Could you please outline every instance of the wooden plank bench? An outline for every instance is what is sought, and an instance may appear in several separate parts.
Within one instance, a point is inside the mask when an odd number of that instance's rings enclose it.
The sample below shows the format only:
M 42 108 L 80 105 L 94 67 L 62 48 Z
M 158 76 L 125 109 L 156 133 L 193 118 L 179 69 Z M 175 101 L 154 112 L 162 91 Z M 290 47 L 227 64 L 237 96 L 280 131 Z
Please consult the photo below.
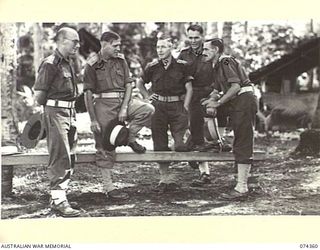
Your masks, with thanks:
M 211 152 L 192 152 L 156 151 L 148 151 L 143 154 L 138 154 L 131 152 L 125 152 L 117 153 L 115 161 L 119 163 L 124 162 L 180 162 L 197 161 L 199 162 L 204 161 L 233 161 L 234 157 L 232 153 L 228 152 L 215 153 Z M 13 166 L 44 165 L 48 163 L 48 153 L 17 153 L 19 154 L 2 155 L 1 159 L 2 169 L 2 195 L 12 192 Z M 79 152 L 77 155 L 77 163 L 95 163 L 95 152 Z M 254 161 L 264 161 L 266 156 L 264 152 L 255 152 L 253 158 Z

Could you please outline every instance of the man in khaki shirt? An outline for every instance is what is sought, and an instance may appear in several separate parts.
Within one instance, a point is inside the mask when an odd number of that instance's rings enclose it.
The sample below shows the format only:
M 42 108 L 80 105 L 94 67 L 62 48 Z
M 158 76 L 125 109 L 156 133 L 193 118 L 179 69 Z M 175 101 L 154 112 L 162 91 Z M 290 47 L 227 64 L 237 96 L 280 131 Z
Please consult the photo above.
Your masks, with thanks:
M 130 121 L 129 132 L 129 141 L 128 145 L 137 153 L 143 153 L 147 150 L 141 145 L 136 142 L 136 135 L 143 126 L 150 126 L 151 119 L 154 109 L 151 104 L 141 101 L 137 98 L 131 98 L 133 80 L 129 74 L 129 68 L 123 54 L 119 54 L 120 50 L 121 40 L 119 35 L 110 31 L 102 34 L 101 39 L 101 49 L 97 56 L 89 59 L 85 68 L 84 79 L 84 86 L 86 107 L 89 113 L 91 121 L 91 130 L 93 131 L 96 144 L 96 164 L 101 170 L 103 181 L 104 191 L 108 198 L 115 199 L 124 199 L 129 198 L 127 194 L 115 188 L 112 182 L 111 173 L 115 159 L 115 150 L 108 151 L 104 148 L 102 139 L 110 122 L 116 118 L 121 122 Z
M 74 68 L 70 56 L 74 55 L 80 46 L 78 33 L 73 29 L 65 27 L 60 29 L 57 33 L 56 38 L 57 48 L 53 54 L 43 60 L 39 68 L 39 72 L 34 86 L 36 99 L 37 103 L 44 106 L 44 119 L 46 126 L 46 133 L 49 156 L 48 171 L 48 175 L 50 180 L 51 200 L 51 208 L 60 214 L 65 217 L 74 217 L 80 215 L 80 211 L 72 208 L 67 201 L 66 190 L 72 174 L 75 160 L 76 135 L 74 102 L 78 93 L 75 78 Z
M 242 198 L 248 195 L 248 178 L 251 170 L 253 151 L 254 126 L 257 109 L 257 101 L 253 91 L 253 87 L 244 69 L 238 61 L 234 57 L 223 55 L 224 44 L 222 39 L 217 38 L 208 40 L 204 44 L 203 56 L 207 62 L 211 60 L 214 71 L 213 75 L 214 81 L 214 90 L 210 98 L 202 103 L 206 108 L 207 113 L 214 116 L 216 115 L 218 107 L 226 107 L 228 110 L 231 126 L 234 133 L 233 148 L 233 152 L 235 159 L 235 164 L 238 174 L 237 183 L 234 189 L 230 192 L 222 195 L 223 198 L 231 200 Z M 216 98 L 215 93 L 223 92 L 223 95 Z

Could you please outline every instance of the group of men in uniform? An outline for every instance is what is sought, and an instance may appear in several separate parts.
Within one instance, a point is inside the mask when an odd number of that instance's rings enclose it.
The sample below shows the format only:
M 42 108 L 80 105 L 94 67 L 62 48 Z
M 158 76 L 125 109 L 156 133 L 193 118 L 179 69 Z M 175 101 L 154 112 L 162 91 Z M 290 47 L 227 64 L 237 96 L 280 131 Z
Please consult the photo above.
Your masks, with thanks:
M 154 151 L 170 151 L 168 143 L 168 128 L 174 140 L 174 150 L 182 152 L 189 151 L 205 151 L 209 147 L 205 144 L 203 129 L 205 115 L 215 117 L 221 113 L 222 108 L 227 110 L 234 133 L 233 151 L 238 169 L 238 178 L 236 188 L 223 196 L 227 199 L 235 199 L 248 195 L 247 181 L 251 166 L 253 149 L 253 128 L 256 106 L 251 84 L 242 67 L 233 57 L 223 55 L 224 44 L 220 38 L 204 41 L 203 28 L 198 25 L 192 25 L 186 30 L 190 43 L 190 47 L 182 51 L 176 60 L 172 55 L 173 44 L 169 36 L 159 36 L 156 47 L 158 58 L 146 66 L 136 86 L 140 91 L 142 98 L 132 98 L 133 80 L 130 76 L 128 64 L 120 52 L 121 39 L 119 35 L 110 31 L 103 33 L 100 39 L 101 49 L 98 54 L 88 60 L 84 73 L 85 102 L 91 121 L 91 127 L 96 143 L 96 163 L 101 172 L 105 195 L 111 199 L 126 199 L 129 195 L 114 187 L 111 174 L 115 159 L 115 150 L 104 146 L 105 135 L 111 123 L 129 121 L 128 144 L 134 152 L 142 154 L 147 150 L 136 141 L 136 135 L 143 126 L 151 127 Z M 44 115 L 46 124 L 49 159 L 49 172 L 52 208 L 63 216 L 70 217 L 79 216 L 80 212 L 70 206 L 66 197 L 66 189 L 72 173 L 75 161 L 74 149 L 76 145 L 76 138 L 74 102 L 77 95 L 77 88 L 70 56 L 74 55 L 79 47 L 79 37 L 76 31 L 70 28 L 62 28 L 56 34 L 57 48 L 54 54 L 45 59 L 40 66 L 35 86 L 37 103 L 44 106 Z M 167 191 L 178 188 L 173 175 L 169 172 L 169 163 L 159 163 L 160 181 L 157 190 Z M 201 162 L 198 167 L 200 171 L 200 178 L 192 183 L 192 186 L 202 186 L 211 182 L 208 162 Z M 190 127 L 191 136 L 187 144 L 185 140 L 185 133 Z M 145 84 L 152 82 L 151 93 L 145 88 Z M 220 122 L 220 132 L 224 129 L 225 121 Z M 117 125 L 114 130 L 120 131 Z

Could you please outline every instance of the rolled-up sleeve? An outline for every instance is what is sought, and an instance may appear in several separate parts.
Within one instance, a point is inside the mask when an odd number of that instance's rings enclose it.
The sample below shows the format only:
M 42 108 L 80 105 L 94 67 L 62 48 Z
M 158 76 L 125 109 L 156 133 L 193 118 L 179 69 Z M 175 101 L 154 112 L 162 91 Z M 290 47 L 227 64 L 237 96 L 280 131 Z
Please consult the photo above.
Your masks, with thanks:
M 123 63 L 124 73 L 125 84 L 130 83 L 134 81 L 134 79 L 130 76 L 129 67 L 126 61 L 124 59 Z
M 194 78 L 190 73 L 191 73 L 190 70 L 190 66 L 186 65 L 183 66 L 184 79 L 184 83 L 191 82 L 195 79 Z
M 237 63 L 233 60 L 228 60 L 230 61 L 223 61 L 221 66 L 225 76 L 228 83 L 236 83 L 240 84 L 241 82 L 241 80 L 238 73 L 237 67 L 238 67 Z
M 144 71 L 142 72 L 141 77 L 144 82 L 144 83 L 148 83 L 151 82 L 152 78 L 152 76 L 151 67 L 147 65 Z
M 96 89 L 96 85 L 97 79 L 95 70 L 89 65 L 88 64 L 85 66 L 84 75 L 84 91 L 87 90 L 92 90 L 92 91 Z

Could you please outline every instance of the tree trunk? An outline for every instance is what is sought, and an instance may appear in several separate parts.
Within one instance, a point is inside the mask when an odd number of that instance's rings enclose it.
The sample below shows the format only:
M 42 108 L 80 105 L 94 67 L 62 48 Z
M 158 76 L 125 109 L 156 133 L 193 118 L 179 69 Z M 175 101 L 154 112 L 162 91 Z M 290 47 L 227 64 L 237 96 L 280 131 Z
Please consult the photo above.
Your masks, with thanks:
M 232 42 L 231 38 L 232 34 L 232 22 L 224 22 L 223 25 L 223 31 L 222 38 L 224 42 L 225 48 L 225 53 L 227 54 L 231 54 L 231 49 L 230 47 Z
M 171 24 L 170 22 L 171 28 L 170 28 L 172 36 L 182 39 L 180 38 L 185 34 L 185 30 L 184 23 L 180 22 L 172 22 Z
M 18 131 L 17 126 L 17 121 L 18 121 L 15 108 L 15 103 L 17 99 L 16 88 L 17 45 L 16 41 L 17 37 L 17 29 L 16 24 L 12 23 L 0 24 L 0 71 L 1 93 L 1 100 L 2 138 L 2 146 L 17 146 Z
M 206 36 L 209 38 L 215 38 L 219 36 L 218 27 L 218 22 L 208 22 L 207 25 L 207 31 Z
M 42 28 L 40 24 L 41 23 L 35 23 L 33 26 L 33 30 L 34 30 L 33 34 L 34 48 L 34 60 L 35 76 L 37 77 L 38 68 L 39 68 L 41 61 L 44 57 L 44 55 L 42 45 L 42 39 L 43 41 L 42 32 Z
M 247 36 L 248 32 L 248 21 L 245 21 L 244 26 L 244 34 L 246 34 Z

